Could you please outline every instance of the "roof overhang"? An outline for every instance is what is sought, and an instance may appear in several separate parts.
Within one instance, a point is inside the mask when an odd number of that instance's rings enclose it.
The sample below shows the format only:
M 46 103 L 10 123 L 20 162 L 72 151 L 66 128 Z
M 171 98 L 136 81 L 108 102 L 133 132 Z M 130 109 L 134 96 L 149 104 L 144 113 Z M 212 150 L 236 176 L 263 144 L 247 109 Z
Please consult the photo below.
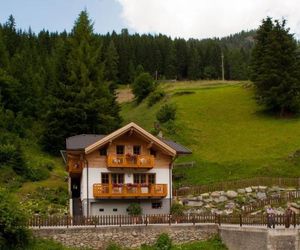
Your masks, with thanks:
M 115 131 L 96 142 L 92 144 L 84 149 L 85 153 L 88 154 L 99 148 L 104 145 L 111 142 L 115 139 L 123 135 L 128 132 L 128 131 L 133 130 L 142 136 L 154 143 L 158 146 L 165 150 L 168 154 L 172 156 L 176 156 L 177 153 L 175 149 L 174 149 L 145 130 L 136 124 L 132 122 Z

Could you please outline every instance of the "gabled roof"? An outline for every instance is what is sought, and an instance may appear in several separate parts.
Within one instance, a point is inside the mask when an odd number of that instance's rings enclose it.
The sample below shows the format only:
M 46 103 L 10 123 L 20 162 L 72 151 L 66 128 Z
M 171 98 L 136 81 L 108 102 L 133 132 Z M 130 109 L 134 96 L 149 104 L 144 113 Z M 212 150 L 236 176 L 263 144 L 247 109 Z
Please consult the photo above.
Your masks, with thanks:
M 136 132 L 147 139 L 163 149 L 173 156 L 180 154 L 191 154 L 192 152 L 188 149 L 181 145 L 173 141 L 154 136 L 136 124 L 132 122 L 115 131 L 108 135 L 98 135 L 90 134 L 86 135 L 84 134 L 70 137 L 66 139 L 66 144 L 67 150 L 83 150 L 87 153 L 89 153 L 112 141 L 116 138 L 132 130 Z
M 88 134 L 82 134 L 74 136 L 73 136 L 66 139 L 66 148 L 69 150 L 81 150 L 98 141 L 106 136 L 106 135 Z

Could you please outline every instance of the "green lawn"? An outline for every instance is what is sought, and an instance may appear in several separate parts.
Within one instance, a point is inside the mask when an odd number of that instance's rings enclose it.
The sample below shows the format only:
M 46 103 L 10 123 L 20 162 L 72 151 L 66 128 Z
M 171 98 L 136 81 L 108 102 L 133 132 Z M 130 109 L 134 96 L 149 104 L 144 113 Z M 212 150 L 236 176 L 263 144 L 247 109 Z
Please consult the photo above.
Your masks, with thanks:
M 288 157 L 300 148 L 300 118 L 294 118 L 284 119 L 266 114 L 262 110 L 255 102 L 253 90 L 247 82 L 224 82 L 185 82 L 161 84 L 160 87 L 167 92 L 167 98 L 148 109 L 146 101 L 137 106 L 133 103 L 122 104 L 122 115 L 125 123 L 133 121 L 151 131 L 155 118 L 155 114 L 163 102 L 175 103 L 178 108 L 176 121 L 172 131 L 169 136 L 192 149 L 194 155 L 179 159 L 179 161 L 189 161 L 194 160 L 198 163 L 194 169 L 179 169 L 175 171 L 184 173 L 185 179 L 180 182 L 196 184 L 232 179 L 238 179 L 257 176 L 287 176 L 291 177 L 300 176 L 300 166 L 299 159 L 292 160 Z

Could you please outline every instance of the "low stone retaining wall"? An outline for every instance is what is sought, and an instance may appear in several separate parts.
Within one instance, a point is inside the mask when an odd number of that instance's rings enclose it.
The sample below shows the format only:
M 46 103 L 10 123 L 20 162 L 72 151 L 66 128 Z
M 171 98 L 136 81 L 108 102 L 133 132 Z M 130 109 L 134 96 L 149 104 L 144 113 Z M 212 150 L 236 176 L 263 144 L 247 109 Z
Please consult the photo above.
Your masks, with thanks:
M 239 227 L 221 226 L 219 229 L 219 233 L 222 240 L 229 249 L 230 250 L 254 250 L 252 249 L 259 250 L 300 250 L 299 233 L 299 229 L 269 229 L 263 228 Z
M 160 233 L 167 233 L 172 239 L 174 243 L 182 243 L 208 239 L 212 236 L 218 233 L 218 225 L 206 225 L 171 225 L 173 226 L 164 225 L 132 226 L 117 227 L 79 228 L 53 228 L 33 229 L 34 235 L 40 237 L 53 239 L 67 246 L 76 247 L 90 247 L 88 248 L 103 250 L 109 242 L 114 242 L 124 247 L 136 248 L 143 244 L 153 244 Z

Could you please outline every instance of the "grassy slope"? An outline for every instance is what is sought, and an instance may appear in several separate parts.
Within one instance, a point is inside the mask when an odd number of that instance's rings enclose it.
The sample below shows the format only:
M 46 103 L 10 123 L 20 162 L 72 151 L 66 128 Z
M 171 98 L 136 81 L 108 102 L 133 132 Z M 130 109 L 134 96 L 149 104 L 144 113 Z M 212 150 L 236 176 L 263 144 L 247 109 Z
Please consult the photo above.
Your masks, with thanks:
M 193 150 L 193 155 L 179 160 L 181 161 L 196 160 L 198 166 L 192 169 L 176 170 L 186 173 L 186 183 L 204 183 L 229 179 L 236 179 L 257 176 L 300 176 L 300 163 L 293 161 L 287 157 L 300 148 L 300 119 L 281 119 L 264 114 L 259 106 L 255 102 L 252 89 L 244 87 L 236 82 L 229 82 L 225 85 L 217 82 L 185 82 L 181 83 L 168 83 L 161 86 L 168 94 L 168 98 L 149 109 L 145 102 L 137 106 L 132 103 L 122 104 L 122 115 L 125 122 L 134 121 L 151 131 L 155 118 L 155 114 L 163 102 L 176 103 L 178 108 L 176 124 L 176 134 L 170 136 Z M 191 90 L 192 94 L 177 94 Z

